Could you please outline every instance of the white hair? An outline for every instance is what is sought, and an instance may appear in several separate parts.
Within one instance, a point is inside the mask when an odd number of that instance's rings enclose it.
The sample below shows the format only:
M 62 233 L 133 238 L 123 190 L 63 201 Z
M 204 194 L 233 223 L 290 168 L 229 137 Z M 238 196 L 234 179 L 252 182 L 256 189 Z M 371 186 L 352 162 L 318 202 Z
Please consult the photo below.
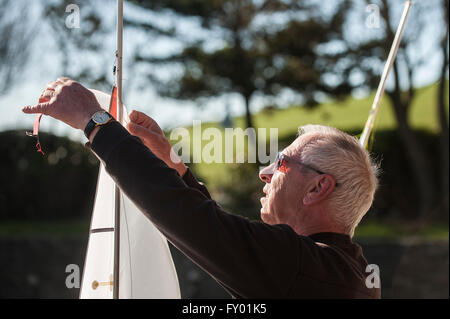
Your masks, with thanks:
M 318 125 L 306 125 L 299 128 L 299 132 L 300 136 L 310 136 L 305 145 L 302 145 L 299 156 L 302 162 L 334 177 L 338 186 L 334 189 L 329 198 L 330 207 L 332 210 L 332 218 L 336 224 L 352 237 L 355 229 L 363 217 L 371 207 L 378 184 L 379 166 L 372 160 L 370 155 L 359 143 L 358 139 L 333 127 Z

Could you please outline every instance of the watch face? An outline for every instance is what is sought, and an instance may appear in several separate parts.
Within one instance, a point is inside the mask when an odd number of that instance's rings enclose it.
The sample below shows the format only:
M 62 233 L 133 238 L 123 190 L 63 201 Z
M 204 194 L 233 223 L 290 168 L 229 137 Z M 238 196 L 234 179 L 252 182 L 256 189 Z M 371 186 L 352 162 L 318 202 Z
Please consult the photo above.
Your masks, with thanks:
M 103 124 L 108 122 L 110 118 L 108 114 L 105 112 L 97 112 L 99 113 L 95 113 L 93 117 L 93 121 L 97 124 Z

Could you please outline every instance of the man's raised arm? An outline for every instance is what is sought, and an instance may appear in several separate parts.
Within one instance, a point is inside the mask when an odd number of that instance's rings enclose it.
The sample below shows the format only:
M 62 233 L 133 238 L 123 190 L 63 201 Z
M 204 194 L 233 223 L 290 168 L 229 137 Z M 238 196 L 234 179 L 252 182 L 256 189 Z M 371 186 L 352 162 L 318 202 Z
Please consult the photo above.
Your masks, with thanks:
M 271 226 L 258 222 L 251 222 L 242 217 L 230 214 L 224 211 L 212 200 L 196 189 L 187 186 L 175 171 L 158 158 L 136 137 L 132 136 L 116 121 L 100 129 L 92 143 L 92 149 L 103 161 L 107 170 L 123 191 L 173 244 L 223 285 L 236 297 L 287 297 L 289 282 L 293 282 L 299 267 L 297 240 L 295 232 L 286 225 Z M 277 275 L 273 273 L 275 269 L 284 269 Z
M 105 165 L 107 170 L 118 185 L 167 238 L 180 250 L 216 279 L 236 297 L 257 298 L 255 297 L 278 298 L 287 297 L 291 286 L 299 271 L 300 260 L 298 235 L 287 225 L 278 225 L 272 226 L 258 222 L 251 222 L 244 218 L 224 212 L 214 201 L 197 189 L 187 186 L 175 169 L 169 167 L 145 146 L 140 139 L 132 135 L 115 120 L 101 128 L 92 139 L 92 148 Z M 93 114 L 101 109 L 92 93 L 79 84 L 67 78 L 61 78 L 49 84 L 41 97 L 38 105 L 23 108 L 23 113 L 42 113 L 51 116 L 75 128 L 83 130 Z

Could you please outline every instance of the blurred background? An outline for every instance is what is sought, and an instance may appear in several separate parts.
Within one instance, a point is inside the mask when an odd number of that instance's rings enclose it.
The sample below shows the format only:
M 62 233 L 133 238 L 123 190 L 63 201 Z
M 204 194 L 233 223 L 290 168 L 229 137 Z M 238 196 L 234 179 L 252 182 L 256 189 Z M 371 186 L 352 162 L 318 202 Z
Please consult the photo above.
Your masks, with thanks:
M 299 126 L 308 123 L 331 125 L 357 136 L 362 132 L 403 8 L 402 0 L 151 0 L 129 0 L 125 2 L 124 57 L 124 103 L 153 117 L 169 135 L 176 126 L 191 129 L 193 120 L 201 120 L 204 127 L 278 128 L 278 142 L 280 150 L 294 140 Z M 116 2 L 112 0 L 0 0 L 0 182 L 0 298 L 77 298 L 79 290 L 66 288 L 66 265 L 73 264 L 83 267 L 99 162 L 82 144 L 86 141 L 83 134 L 47 117 L 43 117 L 41 140 L 46 156 L 36 153 L 34 139 L 26 136 L 24 131 L 32 129 L 34 117 L 21 114 L 20 107 L 35 103 L 47 83 L 62 75 L 71 77 L 88 87 L 109 92 L 113 82 L 116 39 Z M 354 240 L 363 246 L 367 260 L 380 266 L 383 298 L 449 298 L 449 254 L 448 245 L 449 189 L 448 0 L 415 0 L 412 8 L 395 66 L 390 76 L 370 147 L 382 170 L 380 187 L 373 206 L 358 228 Z M 259 164 L 198 164 L 189 165 L 197 177 L 207 185 L 214 198 L 230 212 L 258 220 L 263 183 L 257 179 Z M 212 279 L 176 250 L 172 249 L 184 298 L 228 298 L 227 294 Z

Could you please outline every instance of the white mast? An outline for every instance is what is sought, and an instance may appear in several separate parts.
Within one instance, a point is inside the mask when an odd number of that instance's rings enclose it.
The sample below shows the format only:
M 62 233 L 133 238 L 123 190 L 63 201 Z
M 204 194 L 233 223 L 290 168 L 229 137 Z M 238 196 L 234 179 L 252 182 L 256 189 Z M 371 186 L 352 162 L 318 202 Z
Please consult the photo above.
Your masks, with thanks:
M 117 119 L 121 124 L 123 121 L 122 86 L 122 70 L 123 48 L 123 0 L 118 0 L 117 27 L 117 58 L 116 65 L 117 69 L 116 71 L 117 76 L 116 80 L 117 88 Z M 115 212 L 114 255 L 113 284 L 114 282 L 113 291 L 113 299 L 119 299 L 119 290 L 120 284 L 119 279 L 120 275 L 120 224 L 121 214 L 120 209 L 121 205 L 120 198 L 121 196 L 119 187 L 116 184 L 115 189 Z
M 411 5 L 412 5 L 410 0 L 406 0 L 402 16 L 398 27 L 396 33 L 387 61 L 384 68 L 383 72 L 376 94 L 368 119 L 366 123 L 362 134 L 360 138 L 360 144 L 365 148 L 367 147 L 368 141 L 370 136 L 383 94 L 384 94 L 386 81 L 394 63 L 401 41 L 404 29 L 410 9 Z M 385 22 L 389 24 L 389 21 Z

